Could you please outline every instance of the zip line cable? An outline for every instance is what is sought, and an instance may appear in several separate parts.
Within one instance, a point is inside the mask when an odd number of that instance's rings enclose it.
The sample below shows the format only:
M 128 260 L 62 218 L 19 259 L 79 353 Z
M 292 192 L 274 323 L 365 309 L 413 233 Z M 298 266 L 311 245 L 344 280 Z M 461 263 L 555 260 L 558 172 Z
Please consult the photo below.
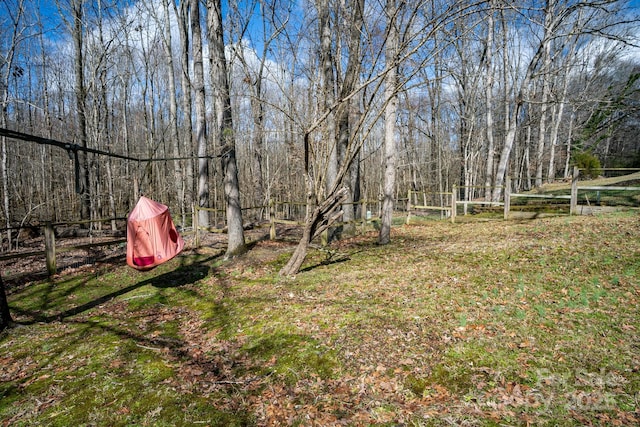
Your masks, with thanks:
M 68 143 L 62 142 L 52 139 L 40 137 L 23 133 L 2 128 L 0 128 L 0 136 L 30 142 L 34 142 L 43 145 L 50 145 L 65 149 L 68 153 L 70 158 L 77 158 L 77 151 L 83 151 L 89 153 L 108 156 L 109 157 L 138 162 L 146 162 L 167 161 L 180 160 L 203 159 L 215 159 L 222 156 L 193 156 L 183 157 L 161 158 L 137 158 L 101 150 L 84 147 L 74 143 Z

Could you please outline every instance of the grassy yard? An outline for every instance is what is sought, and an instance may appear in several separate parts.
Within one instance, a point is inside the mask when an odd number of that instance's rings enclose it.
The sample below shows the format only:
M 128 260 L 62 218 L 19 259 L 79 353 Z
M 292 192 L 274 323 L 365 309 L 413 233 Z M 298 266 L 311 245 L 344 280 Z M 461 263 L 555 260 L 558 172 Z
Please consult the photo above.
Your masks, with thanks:
M 640 218 L 636 212 L 596 217 L 561 217 L 524 221 L 451 224 L 442 220 L 393 228 L 392 245 L 376 246 L 375 231 L 331 246 L 331 253 L 312 252 L 302 272 L 292 279 L 276 275 L 292 250 L 292 243 L 259 241 L 246 256 L 226 263 L 213 249 L 190 252 L 145 274 L 120 266 L 57 277 L 53 281 L 29 284 L 10 291 L 9 304 L 20 326 L 0 334 L 0 424 L 15 426 L 101 426 L 380 425 L 433 426 L 444 425 L 638 425 L 640 421 Z

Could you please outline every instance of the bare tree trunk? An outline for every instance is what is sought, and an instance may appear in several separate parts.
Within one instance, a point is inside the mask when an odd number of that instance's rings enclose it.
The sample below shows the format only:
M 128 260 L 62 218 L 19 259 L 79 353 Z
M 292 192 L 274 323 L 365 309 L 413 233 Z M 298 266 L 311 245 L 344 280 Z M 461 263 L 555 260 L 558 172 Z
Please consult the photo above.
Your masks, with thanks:
M 193 136 L 191 83 L 189 75 L 189 36 L 188 32 L 189 8 L 189 0 L 181 0 L 179 10 L 176 2 L 172 2 L 179 30 L 181 50 L 181 73 L 182 107 L 184 115 L 184 120 L 182 140 L 182 147 L 186 156 L 189 157 L 193 155 Z M 182 183 L 182 192 L 185 200 L 184 203 L 188 206 L 192 203 L 193 197 L 193 184 L 194 180 L 193 171 L 193 160 L 188 160 L 180 163 L 186 165 L 184 173 L 185 178 Z
M 335 86 L 334 61 L 332 53 L 332 45 L 329 0 L 318 0 L 317 5 L 319 18 L 320 44 L 320 62 L 322 82 L 323 106 L 323 111 L 329 111 L 335 102 Z M 326 170 L 325 189 L 326 195 L 335 184 L 338 166 L 338 151 L 336 145 L 336 132 L 335 115 L 330 112 L 325 122 L 324 139 L 328 156 L 328 160 Z
M 79 133 L 78 137 L 81 147 L 88 148 L 88 143 L 86 117 L 86 90 L 84 80 L 84 67 L 83 44 L 84 39 L 83 28 L 83 21 L 84 17 L 83 8 L 83 0 L 72 0 L 73 26 L 73 36 L 75 51 L 75 83 L 76 103 L 78 122 L 78 129 Z M 90 219 L 91 210 L 90 183 L 88 160 L 86 151 L 78 150 L 74 153 L 75 157 L 77 175 L 76 176 L 76 191 L 80 196 L 80 219 Z
M 522 107 L 522 101 L 517 101 L 514 108 L 513 116 L 510 120 L 510 124 L 505 137 L 505 142 L 503 147 L 498 165 L 492 199 L 494 202 L 498 202 L 502 193 L 502 187 L 505 178 L 511 152 L 514 143 L 519 120 L 518 118 Z M 519 94 L 522 95 L 523 91 Z
M 550 135 L 549 148 L 549 161 L 547 175 L 547 182 L 550 183 L 554 181 L 555 177 L 555 151 L 557 140 L 557 134 L 559 126 L 559 119 L 562 117 L 563 103 L 553 105 L 552 112 L 554 118 L 552 125 L 552 134 Z
M 360 72 L 362 59 L 361 54 L 361 42 L 364 22 L 363 15 L 366 0 L 357 0 L 352 3 L 352 17 L 349 41 L 349 57 L 344 79 L 340 93 L 340 98 L 345 98 L 355 89 Z M 355 233 L 355 208 L 354 204 L 358 199 L 359 195 L 358 180 L 358 161 L 352 163 L 349 178 L 345 182 L 348 191 L 345 204 L 343 206 L 343 220 L 346 224 L 343 229 L 344 234 L 351 235 Z M 337 114 L 338 128 L 338 151 L 339 161 L 345 158 L 350 138 L 355 137 L 350 121 L 353 99 L 341 104 Z
M 211 65 L 211 77 L 215 102 L 217 121 L 217 125 L 214 131 L 218 131 L 219 143 L 221 150 L 222 169 L 224 177 L 224 192 L 226 204 L 228 237 L 227 257 L 238 255 L 246 251 L 240 197 L 233 124 L 223 36 L 221 0 L 207 0 L 208 20 L 208 29 Z
M 555 151 L 558 141 L 559 130 L 564 114 L 564 110 L 566 102 L 570 77 L 570 72 L 571 68 L 567 65 L 565 69 L 562 83 L 563 87 L 561 96 L 557 110 L 557 112 L 554 117 L 554 122 L 550 139 L 550 155 L 548 177 L 548 182 L 552 182 L 555 178 L 556 169 L 555 164 Z M 572 43 L 570 52 L 567 57 L 572 58 L 575 54 L 577 44 L 577 40 Z
M 8 159 L 7 152 L 6 137 L 0 137 L 0 168 L 2 175 L 3 206 L 8 245 L 8 249 L 11 250 L 12 246 L 11 217 L 10 205 L 8 172 Z M 1 95 L 0 114 L 0 125 L 3 129 L 7 127 L 7 108 L 9 97 L 9 79 L 13 65 L 13 58 L 15 54 L 16 43 L 16 39 L 18 28 L 18 22 L 17 19 L 14 23 L 11 46 L 6 57 L 7 63 L 6 70 L 6 74 L 2 76 L 2 81 L 0 84 Z M 24 9 L 20 6 L 19 10 L 20 12 Z
M 251 107 L 254 127 L 253 132 L 253 148 L 252 152 L 253 170 L 253 200 L 256 206 L 263 206 L 266 201 L 263 176 L 263 166 L 264 140 L 264 107 L 262 97 L 262 78 L 261 75 L 257 77 L 256 81 L 253 85 L 255 95 L 251 97 Z M 255 220 L 261 220 L 263 209 L 256 210 Z
M 385 87 L 384 91 L 385 101 L 385 108 L 384 121 L 385 125 L 384 148 L 384 169 L 383 200 L 381 216 L 381 226 L 378 238 L 378 244 L 390 244 L 390 235 L 394 205 L 394 198 L 396 174 L 396 160 L 397 152 L 395 138 L 395 128 L 397 104 L 397 95 L 396 91 L 397 79 L 397 71 L 396 58 L 398 47 L 398 32 L 396 24 L 397 12 L 396 0 L 387 0 L 386 5 L 387 23 L 388 27 L 385 54 L 387 73 L 385 77 Z
M 0 277 L 0 331 L 4 330 L 5 328 L 9 327 L 13 324 L 13 320 L 11 316 L 10 311 L 8 304 L 5 287 L 1 275 Z
M 107 74 L 107 70 L 104 61 L 99 61 L 96 67 L 95 72 L 99 77 L 101 105 L 96 105 L 94 114 L 96 122 L 95 127 L 98 131 L 96 140 L 100 149 L 100 142 L 104 141 L 106 147 L 112 147 L 112 140 L 110 120 Z M 117 228 L 115 219 L 116 215 L 116 206 L 114 192 L 112 165 L 112 158 L 109 157 L 105 159 L 107 193 L 109 208 L 108 212 L 111 217 L 111 228 L 114 232 Z M 98 0 L 97 9 L 97 18 L 99 45 L 106 57 L 109 44 L 105 43 L 102 10 L 102 1 Z M 100 198 L 98 198 L 97 211 L 94 215 L 96 217 L 103 217 L 102 213 L 99 208 Z M 96 195 L 100 196 L 99 186 L 102 179 L 98 178 L 96 181 Z M 100 227 L 101 223 L 95 224 Z
M 569 122 L 569 129 L 567 137 L 566 148 L 566 154 L 563 177 L 565 179 L 569 178 L 570 174 L 570 166 L 571 154 L 573 131 L 573 127 L 575 119 L 575 115 L 576 115 L 575 111 L 572 111 Z
M 503 116 L 505 137 L 498 164 L 496 170 L 492 200 L 498 201 L 501 194 L 500 186 L 503 184 L 510 154 L 515 136 L 516 117 L 519 116 L 521 107 L 517 105 L 512 117 L 511 110 L 511 104 L 510 100 L 511 92 L 515 92 L 515 88 L 509 89 L 509 79 L 510 61 L 508 41 L 508 26 L 504 8 L 500 9 L 500 20 L 502 39 L 502 65 L 501 76 L 503 88 L 503 101 L 504 107 Z
M 245 78 L 251 92 L 250 100 L 251 112 L 253 126 L 252 133 L 251 166 L 253 170 L 251 180 L 253 184 L 252 193 L 252 200 L 255 206 L 264 206 L 268 200 L 266 193 L 264 180 L 265 132 L 265 100 L 264 87 L 266 67 L 272 44 L 284 29 L 285 24 L 273 20 L 269 21 L 267 17 L 268 12 L 274 13 L 276 2 L 269 4 L 261 1 L 260 6 L 262 10 L 262 27 L 265 31 L 260 60 L 257 70 L 253 61 L 249 63 L 245 57 L 246 51 L 245 44 L 241 43 L 235 45 L 235 54 L 242 64 Z M 264 209 L 256 209 L 254 218 L 257 222 L 263 218 Z M 245 25 L 243 31 L 247 29 Z M 267 33 L 268 29 L 272 30 Z
M 54 198 L 53 183 L 52 175 L 48 170 L 51 165 L 51 151 L 49 147 L 42 146 L 41 153 L 42 185 L 44 193 L 44 200 L 46 207 L 46 218 L 52 218 L 54 209 L 52 205 L 52 198 Z M 51 84 L 49 79 L 42 79 L 42 83 L 43 104 L 45 124 L 46 130 L 44 134 L 46 138 L 52 138 L 52 133 L 53 129 L 51 117 L 50 104 L 50 92 L 49 85 Z M 39 30 L 38 39 L 41 52 L 40 61 L 41 72 L 44 76 L 49 68 L 49 56 L 46 54 L 44 32 L 42 21 L 42 17 L 38 15 L 38 24 Z
M 202 208 L 209 208 L 209 175 L 207 153 L 206 103 L 204 79 L 202 36 L 200 21 L 200 4 L 199 0 L 191 0 L 191 17 L 193 60 L 194 74 L 193 84 L 195 93 L 196 127 L 195 135 L 197 148 L 198 162 L 198 206 Z M 209 227 L 209 216 L 208 212 L 204 210 L 200 210 L 198 219 L 200 226 Z
M 322 204 L 314 208 L 307 216 L 303 232 L 303 236 L 295 250 L 292 256 L 284 267 L 279 272 L 280 275 L 293 275 L 297 273 L 302 265 L 307 254 L 308 247 L 312 240 L 317 237 L 326 230 L 337 220 L 342 216 L 342 212 L 340 208 L 347 195 L 347 189 L 344 187 L 336 190 L 326 198 Z
M 522 80 L 517 91 L 514 90 L 515 95 L 512 106 L 513 112 L 510 116 L 507 111 L 505 114 L 505 121 L 508 121 L 504 145 L 501 154 L 496 173 L 496 178 L 492 200 L 498 202 L 502 193 L 502 186 L 506 176 L 510 155 L 515 141 L 517 130 L 521 120 L 520 114 L 528 92 L 530 84 L 535 72 L 538 68 L 538 64 L 551 38 L 552 30 L 550 22 L 544 29 L 544 36 L 539 45 L 537 51 L 530 60 Z M 549 18 L 549 14 L 545 14 L 545 18 Z M 503 56 L 506 57 L 506 48 Z M 509 108 L 508 102 L 505 108 Z
M 495 152 L 493 116 L 493 56 L 494 10 L 495 2 L 491 0 L 491 7 L 489 11 L 489 15 L 487 25 L 487 36 L 485 50 L 485 76 L 486 80 L 485 87 L 485 103 L 486 101 L 485 111 L 487 147 L 487 159 L 485 173 L 485 198 L 487 201 L 491 199 L 491 187 L 493 179 L 494 160 Z
M 551 58 L 550 51 L 551 45 L 550 40 L 543 41 L 542 56 L 543 63 L 542 74 L 543 74 L 542 91 L 540 105 L 540 119 L 538 133 L 538 141 L 536 161 L 536 187 L 540 187 L 543 182 L 543 167 L 544 163 L 543 159 L 545 151 L 545 144 L 547 128 L 546 127 L 548 111 L 548 103 L 551 87 L 551 78 L 549 74 L 551 63 Z M 546 15 L 550 15 L 552 12 L 552 6 L 547 6 Z M 551 18 L 546 16 L 545 22 L 550 22 Z
M 169 115 L 170 149 L 174 158 L 181 157 L 180 143 L 178 127 L 178 105 L 176 93 L 176 84 L 175 80 L 171 29 L 171 25 L 169 11 L 169 0 L 163 0 L 164 20 L 164 32 L 162 32 L 165 52 L 167 61 L 169 82 Z M 174 180 L 173 185 L 176 192 L 177 199 L 182 221 L 182 225 L 184 228 L 186 211 L 184 195 L 184 189 L 182 168 L 181 161 L 175 159 L 172 163 L 174 168 L 173 173 Z

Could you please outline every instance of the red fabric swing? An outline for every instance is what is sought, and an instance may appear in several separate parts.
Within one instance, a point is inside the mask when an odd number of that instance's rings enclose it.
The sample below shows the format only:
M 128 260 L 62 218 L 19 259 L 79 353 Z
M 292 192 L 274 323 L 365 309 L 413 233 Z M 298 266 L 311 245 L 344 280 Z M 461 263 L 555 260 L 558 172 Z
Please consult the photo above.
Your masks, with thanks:
M 139 270 L 149 270 L 164 262 L 168 261 L 180 253 L 184 246 L 184 241 L 177 231 L 171 217 L 167 206 L 142 196 L 127 218 L 127 265 Z

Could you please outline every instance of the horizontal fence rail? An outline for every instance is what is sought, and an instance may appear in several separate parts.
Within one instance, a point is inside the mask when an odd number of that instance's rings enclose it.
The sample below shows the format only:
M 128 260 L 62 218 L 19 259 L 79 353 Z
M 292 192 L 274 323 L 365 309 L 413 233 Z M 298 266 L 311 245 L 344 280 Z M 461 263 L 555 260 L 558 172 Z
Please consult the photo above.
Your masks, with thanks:
M 277 238 L 277 224 L 296 226 L 304 226 L 307 213 L 307 202 L 276 201 L 272 200 L 268 205 L 243 208 L 242 211 L 251 210 L 263 210 L 268 213 L 267 220 L 270 239 L 273 240 Z M 334 227 L 338 227 L 348 225 L 352 225 L 364 227 L 368 224 L 374 223 L 380 220 L 379 215 L 374 215 L 371 206 L 375 205 L 379 205 L 380 201 L 373 201 L 361 200 L 356 202 L 343 203 L 342 205 L 349 204 L 360 207 L 361 213 L 360 217 L 349 221 L 342 221 L 334 223 Z M 193 205 L 193 231 L 195 234 L 195 247 L 201 246 L 201 232 L 225 233 L 227 228 L 205 227 L 199 224 L 199 211 L 218 212 L 222 212 L 224 217 L 225 210 L 216 208 L 206 208 Z M 282 214 L 287 218 L 281 218 Z
M 456 199 L 459 189 L 474 188 L 488 188 L 484 186 L 460 186 L 454 185 L 451 193 L 445 192 L 435 192 L 409 191 L 407 197 L 407 214 L 406 223 L 409 224 L 413 215 L 420 211 L 440 211 L 446 213 L 450 218 L 452 222 L 456 221 L 457 206 L 462 205 L 466 215 L 467 205 L 486 205 L 498 207 L 503 207 L 503 219 L 508 219 L 513 208 L 511 198 L 562 200 L 569 200 L 569 215 L 578 215 L 578 196 L 581 191 L 629 191 L 640 192 L 640 187 L 606 186 L 580 185 L 578 180 L 579 174 L 579 169 L 575 168 L 571 181 L 570 194 L 546 194 L 524 193 L 511 193 L 511 182 L 510 177 L 506 178 L 505 185 L 500 187 L 504 191 L 503 201 L 476 200 L 462 201 Z M 440 206 L 426 204 L 427 195 L 436 196 L 450 196 L 449 200 L 444 197 Z M 418 204 L 417 195 L 422 195 L 424 201 L 422 205 Z M 492 186 L 491 190 L 497 188 Z
M 22 251 L 14 253 L 8 253 L 0 256 L 0 261 L 8 261 L 16 259 L 24 259 L 34 257 L 45 257 L 46 271 L 49 277 L 53 276 L 58 272 L 57 259 L 57 254 L 81 250 L 86 250 L 126 243 L 127 238 L 119 238 L 105 241 L 86 243 L 70 246 L 59 246 L 56 238 L 55 227 L 86 224 L 90 223 L 110 221 L 111 220 L 89 220 L 85 221 L 76 221 L 68 222 L 46 223 L 39 227 L 43 229 L 44 243 L 44 249 L 32 251 Z M 34 226 L 29 227 L 34 229 Z

